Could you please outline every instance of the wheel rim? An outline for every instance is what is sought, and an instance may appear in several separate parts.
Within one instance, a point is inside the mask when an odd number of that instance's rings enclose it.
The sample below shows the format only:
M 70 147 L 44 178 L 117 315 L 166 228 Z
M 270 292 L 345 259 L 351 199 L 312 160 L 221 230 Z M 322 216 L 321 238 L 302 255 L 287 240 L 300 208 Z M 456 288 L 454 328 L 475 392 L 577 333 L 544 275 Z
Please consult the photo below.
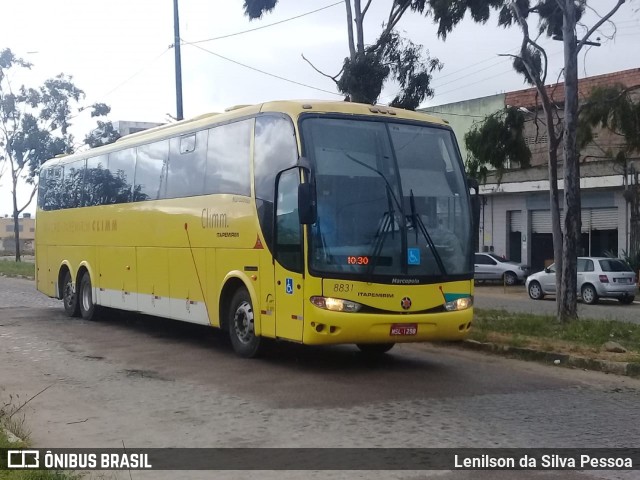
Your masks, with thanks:
M 532 283 L 529 288 L 530 296 L 537 299 L 538 298 L 539 298 L 541 292 L 540 289 L 539 285 L 536 283 Z
M 509 273 L 505 275 L 505 281 L 507 285 L 513 285 L 516 283 L 516 279 L 515 275 Z
M 590 303 L 593 301 L 594 297 L 594 293 L 592 289 L 588 287 L 583 290 L 583 299 L 586 303 Z
M 234 330 L 237 338 L 241 343 L 246 344 L 250 343 L 255 338 L 254 333 L 254 317 L 251 305 L 248 302 L 244 301 L 237 307 L 234 317 Z
M 85 285 L 82 289 L 81 295 L 83 308 L 85 312 L 90 310 L 92 305 L 92 300 L 91 289 L 89 285 Z
M 72 283 L 70 280 L 64 285 L 63 295 L 65 306 L 70 309 L 73 305 L 75 301 L 75 292 L 74 292 Z

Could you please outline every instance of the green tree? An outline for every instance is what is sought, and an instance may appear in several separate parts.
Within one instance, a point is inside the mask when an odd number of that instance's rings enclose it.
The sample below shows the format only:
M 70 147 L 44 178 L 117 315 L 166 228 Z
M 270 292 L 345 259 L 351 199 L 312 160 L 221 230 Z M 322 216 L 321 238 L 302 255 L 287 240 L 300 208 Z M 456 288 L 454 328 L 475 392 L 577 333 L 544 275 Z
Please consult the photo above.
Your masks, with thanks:
M 72 119 L 79 110 L 78 105 L 84 94 L 73 82 L 71 77 L 61 74 L 47 80 L 38 88 L 29 88 L 23 85 L 18 86 L 13 84 L 12 79 L 15 73 L 22 69 L 30 69 L 32 65 L 14 54 L 10 49 L 0 50 L 0 169 L 6 168 L 11 178 L 15 243 L 16 247 L 15 261 L 20 261 L 19 216 L 28 206 L 35 196 L 40 166 L 47 160 L 57 155 L 73 153 L 73 137 L 69 131 Z M 17 187 L 22 180 L 32 187 L 28 200 L 21 205 L 18 204 Z M 103 103 L 91 106 L 93 112 L 99 115 L 107 108 Z
M 432 96 L 434 92 L 430 85 L 433 73 L 440 70 L 443 65 L 438 59 L 429 57 L 428 51 L 425 52 L 422 45 L 418 45 L 401 36 L 395 29 L 399 21 L 408 10 L 422 11 L 425 2 L 404 0 L 395 0 L 391 2 L 389 14 L 376 41 L 370 45 L 365 45 L 364 38 L 365 27 L 364 21 L 372 1 L 345 0 L 349 55 L 344 60 L 341 70 L 334 76 L 322 72 L 303 56 L 305 60 L 319 73 L 333 80 L 340 92 L 344 94 L 348 100 L 361 103 L 376 104 L 386 81 L 393 80 L 399 85 L 400 90 L 390 104 L 396 107 L 415 110 L 423 100 Z M 264 13 L 273 10 L 278 0 L 244 0 L 245 14 L 251 19 L 261 18 Z
M 466 161 L 466 170 L 469 175 L 481 182 L 486 181 L 487 174 L 491 171 L 495 173 L 499 182 L 507 166 L 516 164 L 521 168 L 530 167 L 531 153 L 525 142 L 524 133 L 525 116 L 522 111 L 514 107 L 508 107 L 503 110 L 493 113 L 480 122 L 476 123 L 464 136 L 464 141 L 469 155 Z
M 119 139 L 121 136 L 110 121 L 96 120 L 97 127 L 85 136 L 84 143 L 90 147 L 94 148 L 112 143 Z M 103 103 L 97 103 L 92 106 L 91 117 L 105 117 L 110 114 L 111 109 L 109 106 Z
M 554 259 L 557 265 L 557 318 L 563 322 L 577 317 L 577 298 L 575 285 L 577 281 L 577 256 L 581 227 L 579 153 L 577 141 L 578 119 L 578 82 L 577 71 L 578 55 L 593 33 L 616 13 L 625 0 L 620 0 L 579 38 L 577 34 L 577 27 L 587 7 L 592 9 L 596 1 L 573 0 L 413 0 L 412 8 L 419 4 L 425 13 L 431 14 L 438 25 L 438 34 L 444 39 L 469 11 L 474 22 L 487 23 L 492 10 L 498 13 L 498 24 L 504 27 L 518 26 L 523 35 L 519 53 L 514 56 L 514 68 L 524 75 L 526 81 L 534 85 L 541 100 L 549 133 L 549 170 L 551 209 L 554 244 Z M 564 46 L 564 87 L 565 93 L 561 122 L 554 122 L 554 114 L 559 110 L 550 99 L 545 87 L 547 64 L 547 54 L 537 41 L 538 36 L 544 34 L 562 41 Z M 556 148 L 559 144 L 556 125 L 561 128 L 564 160 L 564 236 L 559 227 L 559 205 L 557 189 L 557 157 Z M 531 35 L 529 31 L 530 18 L 537 18 L 538 35 Z

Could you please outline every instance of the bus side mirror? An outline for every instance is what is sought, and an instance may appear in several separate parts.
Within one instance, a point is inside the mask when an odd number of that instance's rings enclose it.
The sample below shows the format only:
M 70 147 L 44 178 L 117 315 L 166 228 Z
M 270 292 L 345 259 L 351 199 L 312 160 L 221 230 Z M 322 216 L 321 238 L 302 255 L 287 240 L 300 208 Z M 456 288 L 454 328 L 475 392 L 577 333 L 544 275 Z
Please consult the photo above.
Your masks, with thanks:
M 300 224 L 308 225 L 316 223 L 317 219 L 317 214 L 315 192 L 312 183 L 301 183 L 298 187 L 298 211 Z

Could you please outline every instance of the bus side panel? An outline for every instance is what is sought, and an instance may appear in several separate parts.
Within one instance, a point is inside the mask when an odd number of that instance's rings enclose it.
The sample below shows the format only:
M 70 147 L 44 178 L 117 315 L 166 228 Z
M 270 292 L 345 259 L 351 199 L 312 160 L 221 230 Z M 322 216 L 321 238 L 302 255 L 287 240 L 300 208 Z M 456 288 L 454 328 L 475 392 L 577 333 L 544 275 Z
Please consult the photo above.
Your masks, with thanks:
M 36 284 L 39 291 L 51 297 L 55 297 L 56 295 L 55 287 L 50 270 L 48 259 L 48 246 L 41 244 L 37 244 L 35 249 L 36 255 Z
M 275 280 L 273 258 L 269 250 L 265 249 L 259 250 L 260 266 L 258 276 L 260 283 L 260 292 L 261 296 L 260 300 L 262 305 L 260 313 L 261 325 L 261 335 L 270 338 L 275 338 L 276 334 L 275 287 L 274 282 Z
M 132 311 L 138 311 L 137 299 L 136 256 L 135 247 L 122 247 L 100 246 L 99 251 L 99 264 L 98 299 L 101 305 Z
M 137 279 L 138 291 L 138 309 L 142 312 L 152 315 L 165 316 L 170 312 L 169 266 L 168 253 L 167 248 L 147 247 L 137 247 L 136 251 L 137 255 L 137 269 L 138 275 Z
M 175 319 L 206 325 L 210 325 L 203 295 L 206 290 L 207 280 L 205 265 L 205 250 L 201 248 L 172 248 L 168 250 L 169 262 L 169 270 L 170 310 L 165 315 Z
M 206 275 L 208 279 L 206 293 L 206 305 L 209 319 L 211 326 L 220 327 L 219 308 L 219 293 L 221 289 L 219 283 L 216 282 L 215 271 L 216 273 L 216 249 L 212 248 L 206 248 Z
M 57 297 L 59 289 L 58 282 L 59 273 L 63 265 L 67 265 L 70 271 L 73 280 L 75 283 L 79 265 L 83 261 L 92 261 L 94 258 L 88 258 L 87 251 L 92 251 L 91 247 L 68 246 L 57 246 L 48 246 L 46 255 L 47 259 L 48 270 L 50 270 L 49 277 L 51 284 L 50 288 L 54 296 Z
M 258 250 L 248 249 L 217 249 L 216 256 L 216 267 L 215 276 L 212 283 L 213 287 L 221 291 L 223 287 L 223 282 L 225 278 L 230 272 L 241 270 L 247 277 L 256 276 L 256 280 L 254 280 L 252 285 L 248 285 L 248 289 L 252 289 L 259 304 L 260 302 L 260 295 L 259 280 L 261 277 L 261 271 L 256 270 L 259 266 L 259 257 Z M 261 308 L 260 304 L 252 306 L 254 312 L 260 312 Z M 254 320 L 259 321 L 259 315 L 254 314 Z M 260 333 L 260 325 L 256 325 L 256 332 Z

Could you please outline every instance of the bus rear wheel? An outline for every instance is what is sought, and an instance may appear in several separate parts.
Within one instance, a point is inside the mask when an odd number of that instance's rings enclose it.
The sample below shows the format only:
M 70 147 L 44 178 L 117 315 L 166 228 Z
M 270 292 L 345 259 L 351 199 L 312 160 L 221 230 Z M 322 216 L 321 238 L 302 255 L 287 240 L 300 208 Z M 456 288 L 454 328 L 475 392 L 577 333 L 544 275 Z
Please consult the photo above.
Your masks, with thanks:
M 80 315 L 79 303 L 78 301 L 77 288 L 74 287 L 71 275 L 68 269 L 66 271 L 63 278 L 62 285 L 62 297 L 65 311 L 68 316 L 72 317 L 76 317 Z
M 94 320 L 97 316 L 97 307 L 93 300 L 93 294 L 91 280 L 89 272 L 85 271 L 82 276 L 78 292 L 78 300 L 80 313 L 83 319 L 88 320 Z
M 228 316 L 228 327 L 230 338 L 234 351 L 240 356 L 246 358 L 252 358 L 257 356 L 261 353 L 262 339 L 255 334 L 255 320 L 253 308 L 250 296 L 248 292 L 245 288 L 240 288 L 234 295 L 231 301 Z
M 382 355 L 390 350 L 394 347 L 395 343 L 378 343 L 376 344 L 355 344 L 358 348 L 363 354 L 370 355 Z

